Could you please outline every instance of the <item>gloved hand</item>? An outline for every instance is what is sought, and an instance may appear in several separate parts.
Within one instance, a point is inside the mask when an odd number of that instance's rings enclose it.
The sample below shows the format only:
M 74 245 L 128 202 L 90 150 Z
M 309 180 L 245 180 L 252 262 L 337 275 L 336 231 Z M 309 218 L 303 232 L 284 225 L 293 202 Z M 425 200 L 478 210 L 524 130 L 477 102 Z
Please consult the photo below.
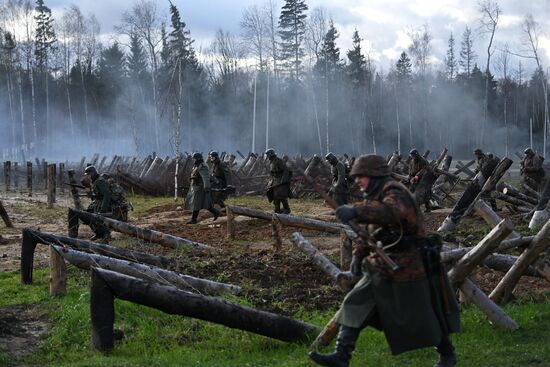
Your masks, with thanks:
M 357 211 L 354 206 L 348 205 L 344 205 L 337 208 L 335 214 L 336 216 L 341 222 L 346 223 L 353 219 L 357 216 Z
M 353 256 L 350 265 L 350 271 L 352 275 L 357 276 L 361 276 L 363 275 L 362 268 L 362 259 L 356 256 Z

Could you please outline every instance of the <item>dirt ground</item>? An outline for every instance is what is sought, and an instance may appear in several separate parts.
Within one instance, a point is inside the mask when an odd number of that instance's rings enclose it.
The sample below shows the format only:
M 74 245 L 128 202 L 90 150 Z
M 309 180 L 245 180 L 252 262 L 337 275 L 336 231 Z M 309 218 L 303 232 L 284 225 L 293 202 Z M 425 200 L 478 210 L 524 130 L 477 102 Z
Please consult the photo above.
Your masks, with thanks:
M 133 249 L 175 258 L 175 270 L 194 276 L 231 283 L 242 286 L 246 297 L 253 306 L 265 310 L 288 315 L 300 310 L 324 310 L 336 307 L 344 296 L 344 292 L 333 286 L 331 279 L 316 267 L 311 260 L 292 245 L 289 236 L 298 229 L 287 227 L 282 228 L 283 247 L 278 252 L 274 250 L 270 222 L 242 217 L 236 217 L 236 239 L 231 241 L 226 238 L 226 220 L 223 216 L 214 222 L 208 212 L 201 212 L 197 226 L 185 225 L 191 214 L 183 211 L 180 204 L 168 204 L 154 207 L 138 217 L 130 217 L 130 223 L 207 244 L 223 251 L 207 253 L 192 250 L 179 253 L 158 245 L 129 239 L 118 233 L 113 233 L 114 245 L 120 244 Z M 7 229 L 0 222 L 0 233 L 5 241 L 0 247 L 0 271 L 13 271 L 19 269 L 21 228 L 32 227 L 54 233 L 65 234 L 67 230 L 66 211 L 71 201 L 65 196 L 56 205 L 56 211 L 44 216 L 46 204 L 44 196 L 28 197 L 11 195 L 2 199 L 15 225 L 16 229 Z M 28 345 L 35 345 L 47 329 L 47 319 L 32 305 L 0 309 L 0 345 L 11 354 L 17 356 L 30 351 Z M 314 231 L 300 230 L 304 237 L 326 254 L 335 264 L 339 264 L 340 236 Z M 549 291 L 549 283 L 539 278 L 523 277 L 516 292 L 536 299 L 537 295 Z M 481 267 L 473 278 L 488 293 L 498 282 L 504 274 Z M 310 216 L 327 220 L 335 220 L 329 210 L 319 201 L 304 203 Z M 442 209 L 426 214 L 426 222 L 429 230 L 435 231 L 450 210 Z M 35 257 L 35 267 L 47 266 L 49 258 L 46 246 L 38 245 Z M 456 243 L 477 243 L 482 234 L 465 232 L 455 236 Z M 484 223 L 478 218 L 468 218 L 462 225 L 466 228 L 474 228 Z M 92 234 L 86 226 L 81 226 L 79 237 L 87 238 Z

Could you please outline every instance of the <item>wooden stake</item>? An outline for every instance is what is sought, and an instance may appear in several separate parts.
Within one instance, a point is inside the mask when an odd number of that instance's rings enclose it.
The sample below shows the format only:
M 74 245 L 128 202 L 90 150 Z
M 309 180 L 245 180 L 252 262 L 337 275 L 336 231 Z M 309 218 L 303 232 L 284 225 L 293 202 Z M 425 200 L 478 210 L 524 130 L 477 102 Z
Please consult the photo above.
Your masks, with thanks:
M 0 216 L 3 220 L 7 228 L 12 228 L 14 227 L 12 222 L 8 214 L 3 205 L 2 201 L 0 199 Z
M 55 183 L 56 179 L 55 168 L 55 164 L 48 164 L 47 167 L 47 208 L 52 209 L 56 200 L 55 197 Z
M 28 196 L 31 197 L 32 197 L 33 189 L 33 172 L 32 163 L 31 161 L 27 161 L 26 168 L 27 166 L 27 184 Z
M 272 235 L 274 242 L 274 250 L 279 252 L 282 248 L 282 240 L 279 232 L 279 228 L 281 224 L 276 213 L 273 213 L 272 216 L 271 225 Z
M 226 206 L 227 226 L 227 238 L 231 240 L 235 239 L 235 231 L 234 214 L 230 206 Z
M 352 249 L 353 245 L 351 239 L 347 235 L 345 231 L 341 231 L 341 237 L 340 260 L 340 267 L 342 271 L 349 271 L 352 258 Z
M 54 247 L 55 246 L 50 246 L 50 296 L 62 296 L 66 294 L 67 290 L 67 278 L 65 262 L 63 258 L 59 254 Z

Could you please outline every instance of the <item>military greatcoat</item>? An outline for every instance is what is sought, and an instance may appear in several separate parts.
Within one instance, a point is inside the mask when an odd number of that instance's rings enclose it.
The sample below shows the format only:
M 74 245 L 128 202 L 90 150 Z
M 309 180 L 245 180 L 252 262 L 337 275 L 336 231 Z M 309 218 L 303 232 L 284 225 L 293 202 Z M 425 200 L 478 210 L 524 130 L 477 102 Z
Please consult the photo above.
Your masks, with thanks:
M 331 165 L 332 183 L 331 187 L 330 192 L 331 197 L 336 201 L 338 205 L 345 205 L 347 202 L 348 188 L 348 184 L 346 180 L 346 170 L 345 166 L 342 162 L 338 161 L 336 165 Z
M 438 259 L 437 264 L 426 262 L 421 249 L 430 244 L 433 238 L 427 237 L 421 213 L 408 189 L 390 178 L 381 178 L 371 183 L 367 198 L 364 202 L 355 204 L 359 222 L 368 224 L 369 232 L 376 233 L 375 238 L 385 245 L 395 244 L 385 252 L 400 266 L 400 270 L 392 272 L 373 256 L 367 256 L 363 262 L 364 276 L 346 296 L 336 318 L 336 322 L 342 325 L 357 328 L 372 326 L 383 331 L 393 354 L 398 354 L 414 349 L 438 345 L 446 334 L 459 331 L 460 327 L 459 308 L 447 276 Z M 367 249 L 355 247 L 353 255 L 362 257 Z
M 211 188 L 210 175 L 208 167 L 203 161 L 199 165 L 194 165 L 191 174 L 191 186 L 185 202 L 185 208 L 192 211 L 198 211 L 202 209 L 210 209 L 212 206 L 212 200 L 210 190 Z
M 271 179 L 268 184 L 268 197 L 272 200 L 283 200 L 287 199 L 291 196 L 290 191 L 291 172 L 284 161 L 280 157 L 275 157 L 270 163 L 270 169 Z

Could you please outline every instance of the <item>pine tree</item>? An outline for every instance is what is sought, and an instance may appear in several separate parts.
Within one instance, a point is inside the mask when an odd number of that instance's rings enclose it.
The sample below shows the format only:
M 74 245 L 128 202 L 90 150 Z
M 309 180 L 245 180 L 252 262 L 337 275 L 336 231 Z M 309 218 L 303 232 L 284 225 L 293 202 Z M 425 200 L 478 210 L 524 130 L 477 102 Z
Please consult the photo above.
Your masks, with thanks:
M 279 20 L 279 34 L 281 39 L 280 44 L 281 50 L 280 57 L 289 69 L 291 78 L 296 79 L 300 78 L 300 70 L 301 60 L 305 54 L 302 45 L 306 28 L 305 20 L 307 16 L 305 12 L 308 8 L 304 0 L 286 0 L 281 12 Z
M 199 67 L 194 50 L 192 46 L 194 42 L 190 36 L 190 31 L 186 28 L 186 23 L 182 21 L 179 11 L 175 5 L 170 2 L 170 9 L 172 30 L 167 37 L 167 53 L 165 56 L 167 59 L 167 65 L 172 68 L 177 66 L 180 60 L 182 70 L 188 67 L 195 69 Z
M 353 86 L 356 87 L 363 85 L 366 79 L 367 70 L 366 69 L 366 62 L 365 57 L 362 53 L 361 44 L 361 39 L 359 35 L 357 28 L 354 32 L 352 39 L 352 43 L 353 47 L 347 53 L 349 64 L 347 68 L 349 78 Z
M 328 77 L 332 77 L 336 74 L 341 70 L 343 65 L 340 56 L 340 49 L 336 46 L 336 41 L 339 36 L 338 32 L 334 26 L 332 19 L 329 24 L 329 28 L 324 38 L 322 47 L 319 58 L 316 64 L 315 69 L 324 74 Z
M 139 38 L 137 34 L 133 33 L 135 34 L 130 35 L 130 52 L 126 60 L 127 67 L 129 76 L 132 81 L 138 83 L 143 80 L 146 76 L 147 72 L 147 64 L 145 52 Z
M 463 72 L 468 78 L 471 77 L 472 72 L 472 68 L 475 63 L 477 56 L 473 48 L 473 38 L 471 29 L 467 26 L 463 34 L 463 38 L 461 44 L 460 59 L 459 63 L 462 68 Z
M 455 52 L 455 40 L 453 35 L 451 31 L 448 43 L 448 48 L 446 54 L 445 61 L 446 75 L 448 80 L 452 81 L 456 78 L 457 70 L 458 63 L 456 59 Z
M 412 63 L 406 52 L 402 52 L 396 64 L 396 70 L 397 78 L 398 82 L 402 82 L 409 81 L 411 77 L 412 73 Z
M 48 55 L 53 46 L 56 41 L 56 37 L 54 29 L 54 21 L 52 17 L 51 10 L 49 7 L 45 6 L 43 0 L 37 0 L 35 9 L 37 13 L 35 16 L 36 25 L 35 44 L 35 54 L 38 66 L 41 68 L 47 67 Z

